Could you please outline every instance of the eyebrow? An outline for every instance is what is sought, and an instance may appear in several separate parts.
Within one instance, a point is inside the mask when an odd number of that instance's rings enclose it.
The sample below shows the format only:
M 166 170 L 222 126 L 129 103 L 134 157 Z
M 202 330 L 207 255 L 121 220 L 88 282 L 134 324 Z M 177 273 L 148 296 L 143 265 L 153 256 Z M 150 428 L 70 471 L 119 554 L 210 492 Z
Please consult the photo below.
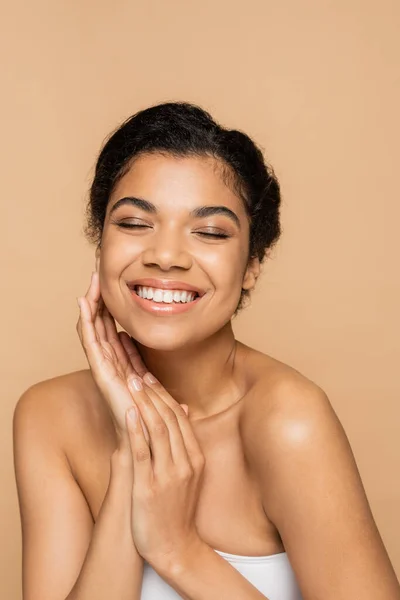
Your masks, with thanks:
M 233 221 L 240 230 L 241 228 L 240 221 L 235 212 L 223 205 L 218 205 L 214 206 L 210 205 L 198 206 L 190 212 L 190 216 L 196 218 L 202 218 L 218 214 L 225 215 Z M 158 214 L 159 212 L 156 206 L 152 203 L 141 198 L 128 196 L 117 201 L 110 210 L 109 216 L 121 206 L 124 205 L 131 205 L 153 214 Z

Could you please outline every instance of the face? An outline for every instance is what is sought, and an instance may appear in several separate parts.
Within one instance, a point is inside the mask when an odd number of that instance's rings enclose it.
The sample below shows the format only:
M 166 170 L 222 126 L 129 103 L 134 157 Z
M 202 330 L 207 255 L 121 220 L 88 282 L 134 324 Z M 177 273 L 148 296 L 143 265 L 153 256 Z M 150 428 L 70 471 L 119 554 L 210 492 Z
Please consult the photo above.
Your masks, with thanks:
M 173 350 L 197 343 L 216 333 L 230 320 L 238 305 L 242 288 L 249 289 L 254 286 L 259 270 L 258 259 L 248 262 L 249 222 L 242 200 L 224 183 L 218 161 L 212 158 L 187 157 L 181 158 L 153 154 L 139 156 L 112 192 L 107 209 L 100 250 L 97 254 L 101 291 L 105 304 L 118 323 L 136 340 L 147 347 L 162 350 Z

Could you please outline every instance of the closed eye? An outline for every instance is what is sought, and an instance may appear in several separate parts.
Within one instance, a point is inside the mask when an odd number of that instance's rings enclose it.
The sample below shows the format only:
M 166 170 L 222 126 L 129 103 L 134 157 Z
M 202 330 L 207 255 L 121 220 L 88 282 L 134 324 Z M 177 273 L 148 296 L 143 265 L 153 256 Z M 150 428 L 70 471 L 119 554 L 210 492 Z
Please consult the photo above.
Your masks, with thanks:
M 150 228 L 150 226 L 145 224 L 130 223 L 123 221 L 118 221 L 113 223 L 121 228 L 132 229 L 137 229 Z M 204 237 L 212 238 L 225 239 L 231 237 L 231 236 L 225 233 L 217 232 L 213 232 L 197 231 L 193 232 L 201 236 L 206 236 Z
M 122 228 L 127 228 L 131 229 L 136 228 L 147 228 L 151 226 L 140 224 L 134 224 L 123 222 L 118 222 L 117 225 L 118 226 Z
M 217 233 L 201 232 L 195 232 L 199 235 L 210 237 L 219 238 L 226 238 L 230 237 L 229 235 L 221 233 Z

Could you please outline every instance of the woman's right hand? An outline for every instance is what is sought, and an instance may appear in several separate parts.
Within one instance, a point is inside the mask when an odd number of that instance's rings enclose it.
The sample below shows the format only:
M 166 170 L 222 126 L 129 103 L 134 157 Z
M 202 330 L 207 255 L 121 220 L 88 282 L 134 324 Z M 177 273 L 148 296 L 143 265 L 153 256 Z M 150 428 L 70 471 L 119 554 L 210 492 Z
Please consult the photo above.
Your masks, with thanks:
M 129 436 L 127 431 L 125 414 L 127 409 L 133 405 L 133 400 L 127 384 L 128 378 L 134 376 L 141 378 L 147 370 L 137 349 L 127 332 L 117 332 L 114 320 L 105 305 L 100 292 L 99 275 L 96 270 L 92 275 L 91 283 L 86 295 L 77 299 L 80 307 L 80 315 L 76 328 L 90 367 L 95 382 L 108 404 L 119 439 L 119 443 L 128 443 Z

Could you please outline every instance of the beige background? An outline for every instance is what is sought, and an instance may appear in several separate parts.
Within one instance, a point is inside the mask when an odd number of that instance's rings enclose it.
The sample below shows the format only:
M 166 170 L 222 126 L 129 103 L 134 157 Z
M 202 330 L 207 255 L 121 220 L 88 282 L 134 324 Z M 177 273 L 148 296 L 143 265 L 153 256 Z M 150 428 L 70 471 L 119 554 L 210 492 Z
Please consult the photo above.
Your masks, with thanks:
M 1 263 L 2 301 L 1 495 L 0 597 L 10 600 L 20 599 L 20 529 L 12 460 L 11 424 L 14 406 L 23 390 L 40 380 L 87 366 L 74 329 L 77 316 L 76 296 L 85 292 L 94 261 L 93 250 L 81 235 L 84 200 L 96 154 L 102 141 L 111 129 L 136 110 L 163 100 L 183 99 L 200 103 L 224 123 L 245 130 L 263 146 L 282 183 L 284 233 L 273 260 L 267 264 L 251 305 L 234 324 L 238 338 L 294 366 L 325 389 L 350 439 L 377 523 L 398 575 L 400 571 L 399 516 L 400 497 L 399 396 L 399 206 L 400 6 L 397 0 L 350 0 L 210 1 L 34 0 L 1 2 L 1 52 Z

